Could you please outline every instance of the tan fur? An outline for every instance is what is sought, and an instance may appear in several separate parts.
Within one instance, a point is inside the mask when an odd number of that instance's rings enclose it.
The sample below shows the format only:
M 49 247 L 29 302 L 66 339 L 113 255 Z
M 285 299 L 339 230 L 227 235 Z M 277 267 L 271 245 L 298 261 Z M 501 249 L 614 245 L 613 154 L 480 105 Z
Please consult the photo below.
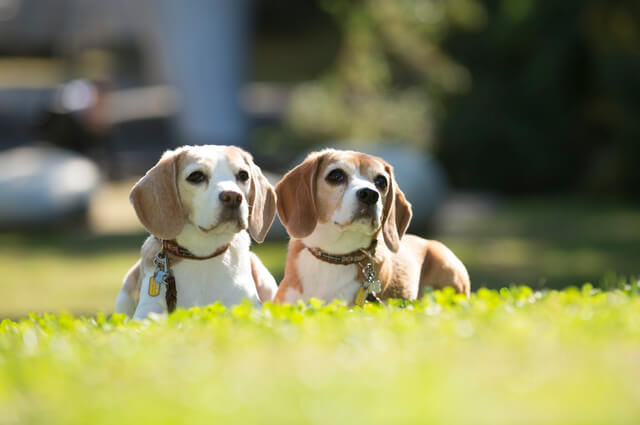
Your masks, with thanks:
M 383 219 L 383 233 L 385 242 L 391 251 L 396 252 L 399 250 L 400 242 L 408 227 L 412 216 L 412 209 L 404 194 L 398 187 L 394 176 L 392 167 L 385 162 L 385 168 L 390 178 L 385 201 L 385 205 Z
M 256 288 L 259 297 L 262 302 L 271 301 L 274 295 L 271 291 L 269 291 L 268 285 L 265 284 L 265 274 L 268 274 L 268 271 L 262 263 L 255 253 L 251 252 L 250 255 L 251 267 L 251 271 L 252 275 Z
M 278 290 L 274 299 L 274 302 L 285 302 L 286 293 L 290 290 L 302 294 L 303 289 L 295 266 L 296 262 L 295 260 L 300 252 L 305 248 L 301 241 L 292 238 L 289 243 L 287 261 L 285 267 L 285 274 L 283 279 L 279 286 Z
M 133 205 L 139 219 L 148 232 L 164 239 L 173 239 L 179 234 L 184 225 L 185 214 L 179 192 L 177 178 L 178 160 L 185 152 L 181 150 L 165 153 L 159 162 L 152 168 L 137 182 L 130 194 L 130 200 Z
M 290 242 L 284 278 L 276 295 L 275 301 L 284 302 L 288 290 L 295 290 L 302 294 L 303 288 L 297 273 L 296 264 L 298 256 L 305 247 L 300 240 L 312 233 L 318 223 L 327 221 L 341 204 L 345 188 L 328 184 L 322 177 L 325 170 L 335 162 L 340 162 L 358 170 L 361 175 L 372 180 L 379 174 L 388 176 L 388 187 L 380 193 L 383 198 L 383 210 L 382 225 L 374 237 L 379 239 L 375 255 L 378 277 L 382 283 L 381 298 L 412 298 L 412 288 L 418 288 L 418 297 L 429 287 L 438 289 L 448 286 L 468 296 L 470 292 L 470 279 L 465 267 L 446 246 L 439 242 L 405 234 L 412 216 L 411 206 L 396 183 L 392 167 L 382 159 L 357 152 L 331 150 L 309 155 L 304 162 L 285 175 L 275 188 L 278 193 L 278 214 L 292 237 Z
M 258 166 L 254 163 L 251 154 L 230 146 L 228 155 L 240 155 L 246 164 L 249 166 L 251 175 L 251 187 L 249 199 L 250 210 L 249 213 L 249 233 L 258 243 L 262 243 L 275 218 L 276 210 L 276 192 L 266 179 Z
M 398 253 L 393 253 L 384 246 L 376 251 L 376 256 L 379 273 L 379 279 L 384 282 L 381 299 L 396 298 L 409 298 L 407 288 L 413 285 L 414 279 L 418 279 L 419 289 L 417 294 L 422 294 L 426 288 L 442 289 L 447 286 L 453 287 L 458 292 L 470 296 L 470 280 L 467 271 L 450 250 L 443 244 L 437 241 L 424 239 L 417 236 L 408 234 L 400 242 Z

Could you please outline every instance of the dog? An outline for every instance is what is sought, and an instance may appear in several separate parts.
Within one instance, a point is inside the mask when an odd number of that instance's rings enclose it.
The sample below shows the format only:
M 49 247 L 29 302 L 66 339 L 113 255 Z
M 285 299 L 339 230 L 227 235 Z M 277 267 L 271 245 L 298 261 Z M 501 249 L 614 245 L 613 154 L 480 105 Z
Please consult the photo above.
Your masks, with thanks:
M 439 242 L 405 234 L 412 216 L 411 206 L 396 183 L 392 167 L 380 158 L 357 152 L 328 149 L 310 154 L 304 161 L 284 176 L 276 186 L 278 214 L 290 237 L 284 277 L 275 296 L 275 301 L 288 303 L 316 298 L 329 302 L 338 299 L 361 306 L 367 300 L 397 298 L 412 300 L 421 296 L 426 288 L 453 287 L 457 292 L 470 296 L 470 279 L 465 266 L 446 246 Z
M 130 200 L 139 219 L 150 235 L 142 246 L 140 260 L 127 272 L 115 304 L 115 311 L 141 320 L 151 313 L 164 313 L 178 307 L 204 306 L 219 301 L 226 306 L 235 305 L 246 297 L 256 305 L 273 299 L 277 289 L 276 281 L 256 255 L 250 251 L 250 234 L 257 243 L 263 241 L 274 220 L 276 209 L 276 193 L 248 153 L 235 146 L 187 146 L 165 152 L 158 163 L 137 182 L 130 193 Z

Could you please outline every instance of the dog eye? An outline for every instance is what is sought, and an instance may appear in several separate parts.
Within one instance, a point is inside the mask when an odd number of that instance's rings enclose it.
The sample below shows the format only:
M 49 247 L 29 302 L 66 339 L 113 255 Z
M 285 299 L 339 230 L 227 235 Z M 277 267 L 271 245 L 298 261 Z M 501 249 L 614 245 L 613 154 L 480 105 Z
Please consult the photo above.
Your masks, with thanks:
M 237 180 L 241 182 L 245 182 L 249 179 L 249 175 L 247 171 L 243 170 L 240 170 L 236 176 Z
M 197 184 L 204 182 L 206 179 L 206 177 L 204 173 L 200 171 L 193 171 L 186 179 L 186 180 L 192 183 Z
M 326 177 L 326 181 L 332 184 L 339 184 L 345 181 L 346 177 L 346 176 L 345 172 L 341 169 L 333 169 Z
M 380 175 L 378 175 L 374 180 L 374 182 L 377 188 L 381 190 L 382 190 L 386 189 L 387 185 L 387 180 L 384 176 Z

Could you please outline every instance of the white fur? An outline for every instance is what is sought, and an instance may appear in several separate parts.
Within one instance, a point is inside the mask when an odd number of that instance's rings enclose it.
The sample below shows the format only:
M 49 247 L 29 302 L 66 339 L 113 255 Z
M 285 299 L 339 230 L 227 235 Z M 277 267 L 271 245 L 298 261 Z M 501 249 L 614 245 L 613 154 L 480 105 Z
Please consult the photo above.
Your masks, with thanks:
M 350 265 L 336 265 L 324 262 L 319 260 L 306 250 L 302 250 L 298 256 L 296 266 L 300 282 L 303 288 L 303 295 L 299 294 L 297 299 L 307 300 L 311 298 L 316 298 L 327 301 L 335 299 L 339 299 L 349 302 L 353 301 L 361 283 L 357 279 L 358 266 L 354 264 Z M 289 297 L 296 299 L 296 294 L 293 290 L 286 294 Z
M 295 303 L 299 300 L 303 300 L 304 299 L 302 295 L 299 291 L 296 290 L 291 288 L 288 288 L 284 294 L 283 302 L 288 303 Z
M 217 225 L 219 217 L 224 208 L 219 198 L 220 193 L 224 191 L 232 191 L 244 194 L 239 213 L 242 227 L 246 228 L 248 224 L 248 204 L 246 200 L 248 184 L 237 181 L 234 171 L 226 160 L 224 147 L 218 146 L 202 146 L 193 148 L 199 157 L 197 161 L 186 166 L 178 178 L 183 182 L 193 171 L 204 171 L 209 177 L 207 184 L 182 184 L 180 189 L 192 196 L 192 204 L 189 210 L 189 221 L 196 226 L 196 230 L 211 229 Z M 193 253 L 197 255 L 206 255 L 202 254 Z
M 234 305 L 246 298 L 256 305 L 260 305 L 260 301 L 251 272 L 249 249 L 250 240 L 247 231 L 242 231 L 234 237 L 228 250 L 222 255 L 206 260 L 193 260 L 183 259 L 171 269 L 176 280 L 177 298 L 177 307 L 186 308 L 211 304 L 219 301 L 227 307 Z M 146 317 L 151 313 L 163 313 L 167 311 L 166 300 L 166 287 L 162 285 L 160 294 L 154 297 L 148 295 L 148 281 L 151 274 L 148 270 L 144 275 L 138 306 L 134 315 L 134 319 L 141 319 Z
M 361 175 L 359 171 L 354 169 L 353 165 L 346 161 L 339 161 L 327 168 L 327 175 L 334 169 L 340 168 L 350 175 L 349 181 L 340 205 L 333 213 L 330 222 L 317 224 L 312 234 L 303 239 L 305 246 L 318 248 L 330 254 L 345 254 L 370 245 L 373 236 L 380 226 L 383 212 L 382 194 L 375 205 L 373 221 L 369 218 L 353 219 L 363 207 L 357 197 L 357 191 L 364 188 L 368 188 L 379 192 L 373 183 Z
M 349 253 L 361 248 L 365 248 L 369 246 L 375 231 L 372 227 L 369 220 L 356 221 L 351 225 L 346 227 L 342 227 L 334 223 L 318 223 L 312 234 L 302 240 L 305 246 L 309 247 L 318 248 L 328 253 L 337 255 Z
M 133 316 L 137 308 L 137 304 L 136 300 L 125 291 L 121 290 L 118 295 L 115 304 L 115 313 L 125 314 L 130 317 Z
M 332 215 L 332 219 L 334 223 L 342 226 L 346 226 L 350 224 L 354 216 L 362 206 L 357 197 L 357 192 L 362 189 L 368 188 L 379 193 L 374 184 L 360 174 L 359 170 L 350 174 L 348 185 L 345 191 L 341 205 Z M 374 228 L 380 227 L 383 208 L 382 201 L 382 195 L 380 195 L 375 205 Z M 332 167 L 329 169 L 342 168 L 340 167 Z

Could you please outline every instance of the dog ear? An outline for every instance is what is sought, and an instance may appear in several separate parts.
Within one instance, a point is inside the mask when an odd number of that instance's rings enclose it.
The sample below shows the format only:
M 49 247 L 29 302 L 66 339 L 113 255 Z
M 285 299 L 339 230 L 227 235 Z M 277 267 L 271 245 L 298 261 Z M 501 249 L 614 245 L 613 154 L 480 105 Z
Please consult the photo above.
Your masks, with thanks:
M 392 167 L 386 163 L 385 168 L 389 175 L 390 179 L 388 192 L 383 214 L 383 234 L 386 245 L 394 253 L 398 251 L 401 238 L 403 237 L 409 225 L 412 215 L 411 205 L 406 199 L 404 194 L 397 185 Z
M 177 177 L 178 160 L 183 151 L 169 151 L 164 154 L 159 162 L 152 168 L 137 182 L 131 191 L 129 197 L 139 219 L 148 232 L 162 239 L 172 240 L 181 232 L 185 222 L 183 206 L 179 195 Z
M 274 189 L 268 181 L 260 169 L 254 162 L 250 154 L 242 150 L 243 156 L 250 168 L 251 180 L 250 196 L 249 203 L 250 207 L 249 212 L 249 232 L 255 241 L 259 243 L 263 242 L 267 233 L 271 227 L 275 217 L 276 211 L 276 194 Z
M 310 235 L 317 225 L 318 217 L 316 202 L 317 173 L 324 155 L 310 154 L 304 161 L 286 174 L 276 185 L 278 214 L 281 221 L 287 230 L 290 236 L 300 239 Z

